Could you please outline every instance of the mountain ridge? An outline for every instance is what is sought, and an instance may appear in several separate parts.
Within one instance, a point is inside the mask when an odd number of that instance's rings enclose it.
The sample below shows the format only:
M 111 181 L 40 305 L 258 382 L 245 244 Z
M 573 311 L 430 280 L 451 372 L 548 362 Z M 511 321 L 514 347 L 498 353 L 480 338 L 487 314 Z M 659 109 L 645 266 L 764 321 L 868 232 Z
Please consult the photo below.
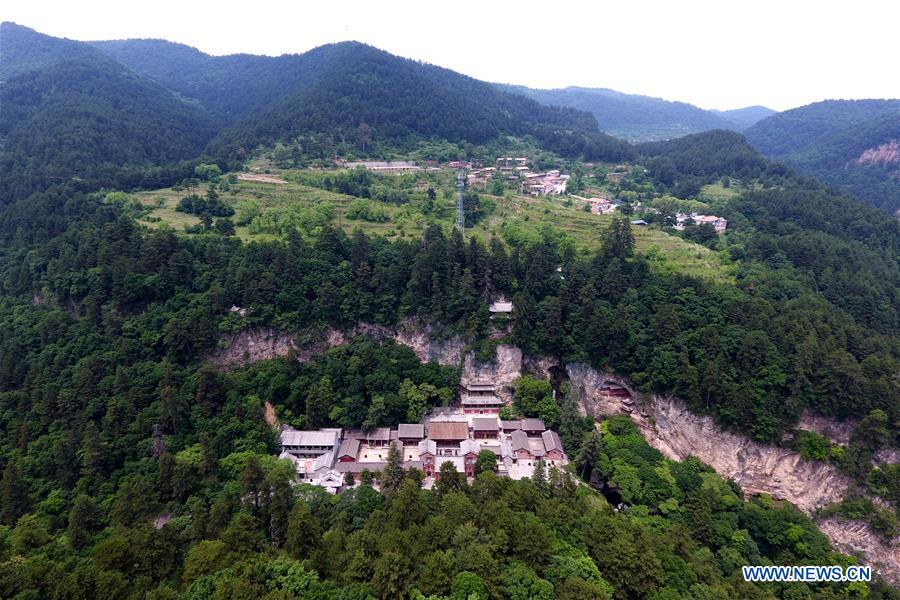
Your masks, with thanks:
M 781 161 L 805 175 L 813 177 L 842 192 L 895 214 L 900 210 L 900 163 L 889 161 L 859 161 L 867 151 L 876 156 L 878 148 L 900 140 L 900 99 L 868 99 L 864 100 L 826 100 L 787 111 L 764 119 L 746 131 L 745 135 L 749 143 L 767 157 Z
M 501 89 L 508 89 L 550 105 L 568 106 L 591 112 L 597 120 L 601 130 L 632 142 L 657 141 L 715 129 L 743 130 L 757 118 L 775 112 L 765 107 L 754 106 L 726 111 L 713 111 L 703 109 L 685 102 L 668 100 L 644 95 L 623 93 L 609 88 L 595 88 L 576 86 L 552 89 L 540 89 L 517 85 L 497 84 Z

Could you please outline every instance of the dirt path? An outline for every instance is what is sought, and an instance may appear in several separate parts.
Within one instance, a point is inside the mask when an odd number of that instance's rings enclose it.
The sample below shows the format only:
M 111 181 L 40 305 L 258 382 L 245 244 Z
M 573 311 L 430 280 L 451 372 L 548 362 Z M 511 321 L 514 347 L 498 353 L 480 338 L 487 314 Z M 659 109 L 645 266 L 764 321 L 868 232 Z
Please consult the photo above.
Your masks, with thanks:
M 260 174 L 242 173 L 237 175 L 237 180 L 256 182 L 278 184 L 286 184 L 287 182 L 277 176 L 268 174 Z

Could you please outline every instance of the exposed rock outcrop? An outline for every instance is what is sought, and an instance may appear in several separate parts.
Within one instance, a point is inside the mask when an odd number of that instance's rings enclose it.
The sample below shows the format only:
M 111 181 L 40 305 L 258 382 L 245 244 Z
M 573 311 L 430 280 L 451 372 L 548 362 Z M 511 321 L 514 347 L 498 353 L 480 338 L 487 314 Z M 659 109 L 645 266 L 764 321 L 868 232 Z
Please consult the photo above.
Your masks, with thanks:
M 220 348 L 214 355 L 209 358 L 209 362 L 223 369 L 227 370 L 251 363 L 287 355 L 291 349 L 297 350 L 297 345 L 295 336 L 288 335 L 271 328 L 257 328 L 244 330 L 224 337 L 220 344 Z
M 472 353 L 468 353 L 465 357 L 461 382 L 466 383 L 482 380 L 488 380 L 494 382 L 497 387 L 497 395 L 509 405 L 513 399 L 512 383 L 521 376 L 523 365 L 523 353 L 518 347 L 502 345 L 497 345 L 495 358 L 492 362 L 484 363 L 478 363 Z
M 841 499 L 851 481 L 830 464 L 805 460 L 795 451 L 759 443 L 741 435 L 725 431 L 718 427 L 710 417 L 694 414 L 678 399 L 659 396 L 646 397 L 636 403 L 598 393 L 602 384 L 611 383 L 628 386 L 621 378 L 606 376 L 583 365 L 568 365 L 572 388 L 581 396 L 581 405 L 585 413 L 597 417 L 620 413 L 629 413 L 650 443 L 669 458 L 681 460 L 693 455 L 711 466 L 722 476 L 733 479 L 748 493 L 767 493 L 776 498 L 788 500 L 807 513 Z
M 429 338 L 428 331 L 406 325 L 395 328 L 365 323 L 361 323 L 348 332 L 333 329 L 304 331 L 294 334 L 285 334 L 269 328 L 258 328 L 248 329 L 224 337 L 218 350 L 208 357 L 207 361 L 227 371 L 258 361 L 287 356 L 292 350 L 298 361 L 307 362 L 331 348 L 348 342 L 355 336 L 364 335 L 380 340 L 393 339 L 398 343 L 410 347 L 423 362 L 435 361 L 444 364 L 460 364 L 465 346 L 464 342 L 457 336 L 444 341 L 434 341 Z
M 849 444 L 856 422 L 848 420 L 849 421 L 840 422 L 828 417 L 808 411 L 804 411 L 798 422 L 797 429 L 807 430 L 821 435 L 834 443 L 845 445 Z
M 725 431 L 718 427 L 710 417 L 694 414 L 678 399 L 653 395 L 640 398 L 636 403 L 600 393 L 604 384 L 614 383 L 628 388 L 628 382 L 621 378 L 600 373 L 582 364 L 571 364 L 567 366 L 572 392 L 579 394 L 582 412 L 597 417 L 621 413 L 629 414 L 650 444 L 669 458 L 681 460 L 693 455 L 712 467 L 721 476 L 732 479 L 748 494 L 766 493 L 775 498 L 787 500 L 809 515 L 813 515 L 815 510 L 843 499 L 853 485 L 852 480 L 827 463 L 805 460 L 795 451 L 759 443 L 741 435 Z M 900 537 L 886 543 L 863 522 L 831 518 L 818 520 L 819 528 L 839 550 L 860 556 L 886 579 L 893 582 L 900 582 Z M 802 428 L 814 430 L 835 440 L 849 439 L 849 429 L 821 418 L 808 417 Z M 898 457 L 885 452 L 881 459 L 889 461 Z
M 455 336 L 447 340 L 435 341 L 429 338 L 428 332 L 420 329 L 402 327 L 390 336 L 397 342 L 410 347 L 423 362 L 434 361 L 444 365 L 457 365 L 461 363 L 466 343 L 459 337 Z
M 860 163 L 896 163 L 900 164 L 900 140 L 891 140 L 876 147 L 867 149 L 861 153 L 855 162 Z
M 885 579 L 895 584 L 900 582 L 900 537 L 887 542 L 873 532 L 865 523 L 833 517 L 817 519 L 817 526 L 836 548 L 842 552 L 859 556 L 864 562 L 863 564 L 869 565 Z
M 652 395 L 646 397 L 636 394 L 626 379 L 601 372 L 581 363 L 564 365 L 572 391 L 580 400 L 580 411 L 595 417 L 622 413 L 631 416 L 650 444 L 672 459 L 681 460 L 693 455 L 708 464 L 724 477 L 733 479 L 749 494 L 763 493 L 789 501 L 811 516 L 817 508 L 842 500 L 852 482 L 829 464 L 804 460 L 797 452 L 756 442 L 744 436 L 721 430 L 710 417 L 694 414 L 678 399 Z M 489 379 L 498 383 L 498 393 L 507 403 L 512 401 L 512 384 L 525 370 L 547 378 L 558 364 L 547 357 L 525 357 L 519 348 L 499 344 L 494 361 L 479 364 L 472 353 L 464 354 L 466 343 L 459 336 L 441 341 L 432 340 L 427 331 L 409 325 L 393 328 L 361 324 L 348 333 L 332 330 L 293 336 L 266 329 L 249 330 L 226 338 L 225 347 L 210 358 L 210 362 L 228 370 L 247 363 L 286 355 L 292 351 L 302 363 L 332 347 L 346 342 L 355 335 L 365 334 L 380 339 L 392 339 L 411 348 L 421 360 L 462 366 L 462 381 Z M 888 580 L 900 582 L 900 539 L 889 543 L 882 540 L 864 523 L 833 518 L 819 520 L 819 527 L 838 549 L 863 556 Z M 853 427 L 810 414 L 804 416 L 798 427 L 819 433 L 838 443 L 847 443 Z M 612 382 L 630 391 L 632 399 L 603 394 L 603 387 Z M 897 455 L 880 456 L 883 462 L 896 462 Z

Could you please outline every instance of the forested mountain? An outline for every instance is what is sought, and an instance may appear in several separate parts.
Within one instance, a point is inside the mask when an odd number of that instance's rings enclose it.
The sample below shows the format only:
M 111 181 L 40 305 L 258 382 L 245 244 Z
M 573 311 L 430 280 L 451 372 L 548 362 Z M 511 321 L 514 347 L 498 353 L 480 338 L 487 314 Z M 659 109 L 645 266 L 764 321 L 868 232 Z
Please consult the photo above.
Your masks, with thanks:
M 723 110 L 712 110 L 711 112 L 717 114 L 734 123 L 735 127 L 739 131 L 743 131 L 752 126 L 763 119 L 775 114 L 778 112 L 767 107 L 757 105 L 737 109 Z
M 1 22 L 0 28 L 0 82 L 4 82 L 12 76 L 52 65 L 60 62 L 84 59 L 99 60 L 104 54 L 80 42 L 48 36 L 11 22 Z
M 108 178 L 115 170 L 121 187 L 161 183 L 180 171 L 176 161 L 197 157 L 216 132 L 218 136 L 205 150 L 225 165 L 237 165 L 258 147 L 283 142 L 317 147 L 324 158 L 331 158 L 330 150 L 343 144 L 364 154 L 386 147 L 407 148 L 420 141 L 448 141 L 462 146 L 496 141 L 505 136 L 523 137 L 566 156 L 619 161 L 634 155 L 630 145 L 599 132 L 592 116 L 578 110 L 549 107 L 448 70 L 394 56 L 353 41 L 320 47 L 304 54 L 274 58 L 243 55 L 211 57 L 184 46 L 151 40 L 100 43 L 95 46 L 45 36 L 8 22 L 2 27 L 12 42 L 3 45 L 2 61 L 10 73 L 21 73 L 3 84 L 4 108 L 0 133 L 6 140 L 2 159 L 11 177 L 7 191 L 21 194 L 74 176 L 90 188 L 102 173 Z M 147 181 L 135 177 L 132 167 L 161 166 Z M 96 50 L 102 48 L 129 67 Z M 36 168 L 35 161 L 47 161 L 46 167 Z
M 316 68 L 295 75 L 298 88 L 269 102 L 265 85 L 235 102 L 217 95 L 219 73 L 195 86 L 155 58 L 137 72 L 105 55 L 56 60 L 66 52 L 40 50 L 40 59 L 2 84 L 2 192 L 0 241 L 0 598 L 39 598 L 341 600 L 581 600 L 744 600 L 898 600 L 900 593 L 883 582 L 747 584 L 741 565 L 851 565 L 798 509 L 765 495 L 746 494 L 694 458 L 673 462 L 651 447 L 626 415 L 595 421 L 581 415 L 563 365 L 576 361 L 627 378 L 638 393 L 679 396 L 691 410 L 766 444 L 783 444 L 806 409 L 837 419 L 861 418 L 849 443 L 823 455 L 867 493 L 900 507 L 900 465 L 872 466 L 876 451 L 900 444 L 900 267 L 900 224 L 890 217 L 766 160 L 736 133 L 718 130 L 636 147 L 602 136 L 588 113 L 549 108 L 454 73 L 352 43 L 327 46 L 293 59 Z M 210 165 L 188 168 L 214 133 L 210 148 L 226 167 L 259 144 L 318 137 L 401 150 L 419 138 L 483 144 L 507 135 L 529 137 L 568 156 L 632 158 L 627 180 L 649 195 L 672 191 L 692 199 L 702 184 L 728 182 L 735 193 L 720 205 L 729 230 L 712 242 L 734 274 L 723 284 L 659 267 L 659 256 L 637 254 L 629 216 L 619 214 L 601 231 L 599 249 L 586 255 L 563 243 L 549 220 L 531 237 L 481 240 L 426 220 L 422 236 L 346 235 L 326 210 L 310 228 L 299 219 L 285 222 L 283 234 L 245 243 L 225 216 L 191 233 L 138 220 L 146 208 L 118 189 L 176 180 L 189 202 L 223 207 L 236 177 Z M 294 468 L 277 459 L 277 431 L 266 418 L 298 426 L 382 426 L 406 419 L 413 404 L 442 405 L 459 384 L 459 368 L 421 362 L 410 348 L 361 336 L 301 363 L 299 353 L 222 370 L 209 358 L 235 334 L 263 331 L 289 334 L 313 346 L 335 329 L 348 334 L 361 323 L 389 329 L 403 325 L 443 340 L 458 335 L 481 356 L 505 342 L 558 366 L 560 385 L 543 398 L 574 465 L 517 482 L 483 471 L 470 482 L 448 469 L 431 490 L 394 455 L 379 477 L 379 492 L 366 477 L 338 496 L 296 482 Z M 308 178 L 343 182 L 341 199 L 376 201 L 366 171 L 316 171 Z M 141 41 L 200 73 L 217 61 L 180 46 Z M 515 304 L 508 321 L 491 320 L 487 301 L 502 294 Z M 900 530 L 896 512 L 882 510 L 878 530 L 889 536 Z M 205 199 L 194 193 L 203 177 Z
M 13 24 L 3 24 L 4 39 L 10 38 L 14 43 L 4 43 L 0 52 L 0 62 L 19 74 L 12 76 L 0 86 L 0 140 L 0 166 L 3 182 L 0 198 L 9 200 L 58 183 L 73 181 L 88 188 L 111 184 L 121 187 L 158 184 L 172 179 L 162 170 L 152 171 L 149 167 L 166 166 L 176 172 L 189 173 L 188 169 L 179 169 L 176 163 L 196 158 L 215 132 L 211 119 L 204 109 L 186 102 L 159 84 L 137 75 L 119 63 L 88 46 L 39 34 Z M 47 60 L 37 69 L 28 50 L 33 47 L 40 49 L 36 57 Z
M 828 100 L 777 114 L 758 123 L 746 132 L 747 140 L 763 154 L 784 162 L 802 173 L 816 178 L 834 188 L 893 213 L 900 209 L 900 153 L 889 150 L 900 142 L 900 100 Z
M 499 88 L 523 94 L 544 104 L 576 108 L 590 112 L 595 116 L 601 130 L 617 137 L 634 141 L 662 140 L 713 129 L 726 129 L 743 130 L 757 120 L 775 112 L 763 107 L 755 107 L 721 112 L 705 110 L 683 102 L 675 102 L 641 95 L 627 94 L 608 89 L 572 87 L 548 90 L 503 85 Z
M 192 47 L 163 40 L 130 39 L 124 40 L 93 42 L 94 46 L 138 73 L 162 84 L 184 96 L 200 102 L 226 124 L 272 106 L 282 99 L 315 80 L 320 75 L 317 71 L 331 68 L 327 56 L 320 60 L 307 54 L 274 57 L 239 54 L 223 56 L 211 56 Z
M 337 139 L 349 140 L 360 146 L 387 141 L 400 145 L 413 139 L 442 139 L 461 144 L 482 144 L 503 136 L 532 136 L 549 148 L 570 156 L 581 155 L 589 159 L 616 160 L 630 156 L 631 150 L 626 144 L 600 133 L 593 118 L 585 112 L 544 106 L 518 95 L 501 92 L 490 85 L 445 69 L 397 57 L 363 44 L 349 42 L 317 48 L 304 55 L 315 75 L 298 91 L 280 101 L 275 107 L 244 120 L 222 133 L 209 148 L 215 156 L 239 157 L 256 145 L 291 140 L 297 136 L 328 132 Z

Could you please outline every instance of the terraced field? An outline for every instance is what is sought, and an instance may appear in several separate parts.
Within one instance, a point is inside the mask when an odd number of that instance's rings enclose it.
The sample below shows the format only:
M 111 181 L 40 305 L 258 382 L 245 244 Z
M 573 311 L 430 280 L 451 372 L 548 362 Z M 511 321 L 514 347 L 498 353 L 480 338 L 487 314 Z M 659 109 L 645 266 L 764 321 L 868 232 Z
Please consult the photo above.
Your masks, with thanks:
M 400 206 L 372 200 L 367 201 L 388 216 L 384 223 L 348 218 L 348 210 L 356 198 L 290 181 L 283 184 L 239 180 L 229 191 L 220 193 L 220 199 L 235 207 L 238 212 L 234 219 L 240 221 L 242 206 L 252 202 L 264 213 L 271 212 L 280 214 L 288 210 L 313 209 L 327 205 L 332 215 L 330 223 L 349 233 L 358 228 L 370 235 L 382 235 L 393 239 L 418 238 L 431 222 L 437 222 L 448 228 L 453 226 L 455 211 L 450 173 L 439 175 L 440 189 L 432 211 L 427 217 L 414 202 Z M 508 192 L 506 196 L 499 197 L 479 192 L 483 198 L 496 202 L 495 210 L 465 234 L 487 241 L 494 234 L 504 239 L 504 227 L 535 236 L 543 224 L 548 224 L 571 237 L 579 253 L 588 254 L 600 248 L 603 230 L 613 217 L 586 212 L 582 201 L 560 197 L 525 197 Z M 634 227 L 637 251 L 650 257 L 656 269 L 673 270 L 722 282 L 733 281 L 729 267 L 720 254 L 654 228 Z M 148 226 L 157 227 L 165 224 L 179 231 L 199 223 L 198 217 L 176 211 L 175 207 L 185 192 L 167 188 L 136 194 L 136 199 L 150 210 L 144 219 Z M 238 225 L 236 234 L 245 241 L 277 238 L 277 234 L 254 231 L 249 225 Z

